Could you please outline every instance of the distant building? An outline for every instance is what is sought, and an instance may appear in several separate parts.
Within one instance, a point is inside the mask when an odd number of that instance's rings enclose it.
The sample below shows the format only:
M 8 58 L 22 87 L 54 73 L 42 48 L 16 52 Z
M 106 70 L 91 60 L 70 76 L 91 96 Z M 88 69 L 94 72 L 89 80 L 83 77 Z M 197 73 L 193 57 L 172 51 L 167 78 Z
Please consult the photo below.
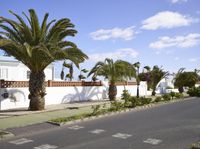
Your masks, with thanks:
M 14 57 L 6 56 L 0 56 L 0 79 L 8 80 L 13 81 L 25 81 L 29 80 L 30 76 L 30 70 L 23 64 L 19 61 L 13 58 Z M 44 71 L 46 76 L 45 80 L 54 80 L 54 64 L 50 64 Z

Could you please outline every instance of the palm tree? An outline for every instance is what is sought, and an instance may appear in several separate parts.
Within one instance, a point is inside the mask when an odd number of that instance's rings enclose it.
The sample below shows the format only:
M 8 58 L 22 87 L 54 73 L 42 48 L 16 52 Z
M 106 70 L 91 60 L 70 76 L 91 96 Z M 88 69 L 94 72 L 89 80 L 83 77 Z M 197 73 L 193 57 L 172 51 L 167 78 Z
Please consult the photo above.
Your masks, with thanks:
M 74 30 L 74 26 L 68 18 L 64 18 L 57 21 L 55 20 L 48 22 L 47 21 L 49 15 L 47 12 L 44 16 L 44 18 L 40 26 L 38 18 L 34 10 L 30 8 L 29 13 L 29 18 L 23 11 L 23 14 L 27 20 L 24 20 L 23 18 L 11 11 L 9 12 L 17 18 L 17 21 L 2 17 L 0 17 L 0 27 L 2 30 L 0 33 L 0 48 L 8 54 L 20 61 L 29 68 L 31 72 L 30 76 L 29 85 L 29 97 L 30 101 L 29 108 L 31 110 L 43 110 L 45 105 L 45 100 L 44 98 L 46 94 L 45 87 L 45 78 L 44 69 L 51 63 L 57 60 L 61 60 L 68 59 L 72 61 L 77 66 L 86 59 L 88 58 L 73 42 L 67 41 L 64 39 L 69 36 L 74 36 L 78 32 Z
M 179 70 L 175 76 L 174 81 L 175 79 L 174 84 L 177 88 L 178 87 L 180 93 L 182 93 L 184 91 L 183 87 L 186 86 L 191 88 L 191 87 L 195 86 L 196 82 L 198 82 L 199 78 L 198 71 L 196 69 L 192 72 L 188 72 L 184 71 L 184 68 L 183 68 L 179 69 Z
M 60 75 L 62 80 L 69 78 L 70 81 L 72 81 L 73 77 L 73 71 L 74 73 L 73 68 L 73 63 L 72 62 L 70 63 L 66 63 L 64 60 L 63 65 L 63 67 Z M 66 74 L 64 79 L 64 68 L 68 68 L 69 69 L 69 73 Z
M 93 74 L 93 76 L 102 76 L 109 80 L 109 93 L 108 91 L 109 99 L 112 101 L 116 99 L 117 91 L 117 89 L 115 83 L 118 81 L 120 81 L 128 77 L 130 78 L 134 76 L 134 77 L 136 76 L 135 72 L 136 74 L 135 68 L 131 64 L 127 62 L 122 60 L 118 60 L 114 62 L 112 59 L 106 58 L 104 62 L 98 61 L 96 64 L 91 70 L 88 75 L 88 77 Z
M 86 69 L 81 69 L 80 72 L 79 76 L 78 74 L 79 81 L 84 80 L 82 79 L 86 79 L 85 75 L 82 74 L 84 73 L 85 74 L 89 71 Z
M 157 84 L 164 78 L 169 75 L 169 73 L 164 71 L 162 70 L 164 69 L 157 67 L 159 66 L 154 66 L 152 70 L 150 72 L 150 83 L 149 81 L 150 88 L 152 88 L 153 89 L 152 94 L 154 97 L 156 93 L 157 92 L 155 92 Z
M 136 81 L 137 83 L 137 98 L 139 98 L 139 89 L 140 81 L 139 74 L 140 62 L 137 62 L 132 65 L 137 69 Z

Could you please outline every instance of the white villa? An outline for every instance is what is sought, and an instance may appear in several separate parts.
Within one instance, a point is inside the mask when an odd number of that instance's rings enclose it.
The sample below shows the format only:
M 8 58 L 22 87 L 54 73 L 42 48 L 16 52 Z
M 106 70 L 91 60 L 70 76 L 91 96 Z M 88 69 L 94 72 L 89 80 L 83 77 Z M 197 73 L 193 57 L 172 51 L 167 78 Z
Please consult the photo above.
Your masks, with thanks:
M 17 60 L 12 57 L 8 56 L 0 56 L 0 79 L 2 79 L 10 81 L 28 81 L 30 76 L 30 70 L 23 64 Z M 54 64 L 50 64 L 45 70 L 46 80 L 54 80 L 54 72 L 55 74 L 54 68 Z

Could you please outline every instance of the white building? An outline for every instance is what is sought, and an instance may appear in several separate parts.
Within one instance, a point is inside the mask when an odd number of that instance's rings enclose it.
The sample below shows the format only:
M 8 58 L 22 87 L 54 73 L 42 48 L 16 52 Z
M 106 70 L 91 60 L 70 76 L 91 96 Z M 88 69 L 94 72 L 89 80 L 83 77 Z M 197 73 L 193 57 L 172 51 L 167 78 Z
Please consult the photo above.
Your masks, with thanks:
M 2 79 L 12 81 L 25 81 L 29 80 L 30 74 L 30 70 L 23 64 L 17 60 L 12 57 L 6 56 L 0 56 L 0 79 Z M 55 73 L 54 69 L 54 65 L 52 64 L 50 64 L 45 70 L 46 80 L 54 80 L 54 73 Z

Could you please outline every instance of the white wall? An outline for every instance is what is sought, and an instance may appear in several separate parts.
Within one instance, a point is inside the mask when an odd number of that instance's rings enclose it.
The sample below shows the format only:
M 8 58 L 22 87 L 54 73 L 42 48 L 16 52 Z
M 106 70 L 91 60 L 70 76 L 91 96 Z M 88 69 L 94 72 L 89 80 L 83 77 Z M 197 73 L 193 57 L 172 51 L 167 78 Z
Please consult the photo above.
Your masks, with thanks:
M 78 101 L 99 100 L 103 100 L 108 99 L 108 86 L 106 82 L 103 86 L 99 86 L 75 87 L 77 86 L 71 87 L 47 87 L 46 90 L 47 94 L 45 97 L 45 101 L 46 105 L 59 104 Z M 0 110 L 4 110 L 9 109 L 26 107 L 27 109 L 29 105 L 28 93 L 29 94 L 28 88 L 9 88 L 5 89 L 3 88 L 1 89 L 0 90 L 0 96 L 4 93 L 9 93 L 9 98 L 5 99 L 1 96 L 0 97 Z M 146 83 L 142 82 L 140 86 L 140 96 L 146 96 L 148 95 L 146 90 L 147 88 Z M 136 96 L 137 88 L 136 84 L 133 86 L 125 86 L 126 89 L 130 92 L 132 96 Z M 124 86 L 117 86 L 118 93 L 116 98 L 120 98 L 122 93 L 124 89 Z
M 199 87 L 200 85 L 200 84 L 195 84 L 195 87 Z
M 29 71 L 29 70 L 26 66 L 21 63 L 17 62 L 13 61 L 15 62 L 0 62 L 0 74 L 1 72 L 0 79 L 2 79 L 12 81 L 25 81 L 30 80 L 27 77 L 27 71 Z M 49 65 L 44 71 L 46 76 L 45 80 L 53 80 L 54 78 L 54 67 L 53 65 Z M 4 74 L 2 71 L 4 70 Z M 7 72 L 5 72 L 6 69 Z

